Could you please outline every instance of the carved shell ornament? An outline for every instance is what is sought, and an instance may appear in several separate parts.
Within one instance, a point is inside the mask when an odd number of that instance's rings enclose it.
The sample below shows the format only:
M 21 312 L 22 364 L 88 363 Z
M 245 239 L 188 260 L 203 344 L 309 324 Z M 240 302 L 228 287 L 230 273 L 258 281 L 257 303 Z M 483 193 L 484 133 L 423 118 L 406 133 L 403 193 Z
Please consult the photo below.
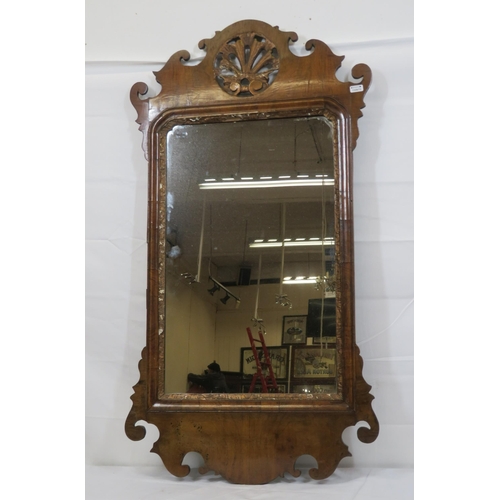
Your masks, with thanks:
M 270 86 L 279 69 L 279 57 L 275 45 L 261 35 L 251 32 L 240 35 L 228 41 L 220 50 L 214 62 L 214 68 L 216 79 L 223 90 L 229 94 L 241 97 L 254 95 L 263 91 Z

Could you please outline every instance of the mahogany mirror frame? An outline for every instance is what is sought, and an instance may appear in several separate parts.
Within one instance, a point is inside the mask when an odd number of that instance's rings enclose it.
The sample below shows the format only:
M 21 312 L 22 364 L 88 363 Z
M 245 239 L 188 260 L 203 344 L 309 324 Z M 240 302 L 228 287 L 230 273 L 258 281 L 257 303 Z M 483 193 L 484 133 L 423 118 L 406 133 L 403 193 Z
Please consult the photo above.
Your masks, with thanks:
M 216 34 L 213 38 L 200 41 L 199 46 L 207 55 L 196 65 L 185 64 L 191 56 L 185 51 L 176 52 L 160 71 L 154 73 L 162 89 L 157 96 L 145 98 L 149 88 L 143 83 L 135 83 L 130 94 L 143 135 L 143 147 L 149 168 L 148 223 L 147 341 L 139 365 L 140 377 L 131 397 L 133 404 L 125 424 L 126 435 L 133 440 L 142 440 L 147 432 L 137 422 L 144 421 L 157 426 L 160 437 L 151 450 L 159 455 L 168 471 L 179 478 L 190 473 L 190 467 L 181 463 L 188 452 L 199 452 L 205 463 L 200 472 L 214 471 L 235 484 L 264 484 L 288 473 L 295 477 L 301 475 L 294 465 L 300 455 L 312 455 L 319 465 L 308 472 L 314 480 L 331 476 L 342 458 L 352 455 L 341 439 L 345 429 L 363 420 L 368 426 L 358 428 L 357 437 L 364 443 L 371 443 L 378 437 L 379 425 L 371 405 L 373 397 L 362 375 L 362 359 L 355 339 L 354 304 L 354 260 L 352 174 L 353 168 L 352 153 L 358 137 L 358 120 L 371 79 L 371 69 L 364 64 L 355 65 L 351 73 L 356 82 L 341 82 L 335 77 L 344 57 L 335 55 L 326 44 L 316 39 L 306 42 L 307 55 L 300 57 L 290 51 L 290 43 L 298 40 L 297 35 L 255 20 L 239 21 Z M 164 315 L 166 184 L 166 133 L 178 124 L 209 123 L 317 116 L 326 117 L 333 124 L 334 138 L 337 339 L 338 363 L 338 394 L 166 394 L 164 386 Z M 246 74 L 244 81 L 224 87 L 215 62 L 230 40 L 243 40 L 250 45 L 256 36 L 273 49 L 272 75 Z

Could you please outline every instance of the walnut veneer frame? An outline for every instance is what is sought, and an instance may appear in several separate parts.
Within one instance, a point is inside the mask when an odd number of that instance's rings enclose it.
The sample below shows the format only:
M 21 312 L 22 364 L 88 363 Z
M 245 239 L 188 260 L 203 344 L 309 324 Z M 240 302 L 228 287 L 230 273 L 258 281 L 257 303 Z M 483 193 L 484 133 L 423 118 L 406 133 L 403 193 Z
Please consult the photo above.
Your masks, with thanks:
M 137 111 L 145 154 L 149 162 L 147 340 L 139 365 L 140 381 L 134 386 L 133 405 L 125 424 L 126 435 L 134 441 L 145 437 L 145 427 L 135 425 L 141 419 L 159 428 L 159 438 L 151 450 L 160 456 L 167 469 L 176 476 L 186 476 L 191 468 L 181 464 L 186 453 L 193 451 L 200 453 L 206 463 L 201 472 L 213 471 L 233 483 L 256 484 L 266 483 L 287 472 L 296 477 L 301 473 L 295 469 L 296 459 L 303 454 L 313 455 L 319 466 L 309 471 L 311 478 L 322 479 L 332 474 L 341 459 L 351 455 L 341 437 L 344 430 L 363 420 L 370 426 L 358 428 L 358 438 L 365 443 L 374 442 L 379 432 L 378 422 L 371 406 L 372 394 L 362 375 L 362 359 L 355 341 L 354 312 L 354 261 L 352 195 L 352 153 L 358 137 L 357 122 L 364 104 L 363 99 L 371 81 L 371 72 L 368 66 L 359 63 L 351 71 L 357 82 L 340 82 L 335 75 L 344 57 L 335 54 L 320 40 L 310 40 L 305 46 L 311 53 L 303 57 L 295 56 L 288 46 L 298 36 L 253 19 L 236 23 L 199 43 L 199 47 L 206 50 L 206 57 L 196 65 L 187 65 L 190 55 L 185 51 L 176 52 L 160 71 L 154 73 L 162 91 L 156 96 L 145 99 L 148 89 L 144 83 L 136 83 L 131 90 L 131 100 Z M 222 122 L 308 116 L 324 116 L 333 123 L 335 168 L 337 337 L 338 361 L 337 394 L 165 394 L 163 381 L 164 359 L 163 349 L 165 322 L 163 292 L 165 284 L 166 134 L 176 124 Z M 234 57 L 241 63 L 234 67 Z

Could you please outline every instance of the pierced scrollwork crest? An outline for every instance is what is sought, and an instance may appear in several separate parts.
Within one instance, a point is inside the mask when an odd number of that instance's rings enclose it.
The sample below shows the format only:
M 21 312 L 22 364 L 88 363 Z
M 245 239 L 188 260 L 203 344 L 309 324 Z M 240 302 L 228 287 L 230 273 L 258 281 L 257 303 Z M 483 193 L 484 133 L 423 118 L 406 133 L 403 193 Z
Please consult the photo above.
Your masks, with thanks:
M 214 70 L 217 81 L 223 90 L 229 94 L 241 97 L 254 95 L 263 91 L 271 85 L 279 69 L 279 56 L 275 45 L 263 36 L 249 31 L 230 40 L 221 48 L 214 61 Z

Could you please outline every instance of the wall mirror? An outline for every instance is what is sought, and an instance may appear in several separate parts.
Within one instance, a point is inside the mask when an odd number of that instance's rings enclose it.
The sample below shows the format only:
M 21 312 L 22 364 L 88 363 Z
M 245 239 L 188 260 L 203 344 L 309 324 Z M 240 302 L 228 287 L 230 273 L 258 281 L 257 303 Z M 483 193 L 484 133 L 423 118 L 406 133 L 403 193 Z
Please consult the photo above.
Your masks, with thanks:
M 305 454 L 315 458 L 319 466 L 308 472 L 315 479 L 327 478 L 349 452 L 342 440 L 342 431 L 362 420 L 357 437 L 367 444 L 378 436 L 378 423 L 371 406 L 370 386 L 362 378 L 362 359 L 354 337 L 354 269 L 352 203 L 352 154 L 358 135 L 357 123 L 372 74 L 364 63 L 352 69 L 353 82 L 340 82 L 335 76 L 343 58 L 334 54 L 324 43 L 314 39 L 305 45 L 310 54 L 299 58 L 289 50 L 297 35 L 259 21 L 240 21 L 198 44 L 207 54 L 197 65 L 188 65 L 189 53 L 178 51 L 155 76 L 162 89 L 158 95 L 147 98 L 148 86 L 139 82 L 132 87 L 131 100 L 137 111 L 145 155 L 149 163 L 147 335 L 125 430 L 130 439 L 139 440 L 146 434 L 140 420 L 156 425 L 161 435 L 153 448 L 172 475 L 185 476 L 190 470 L 182 461 L 187 452 L 199 452 L 205 463 L 200 472 L 214 471 L 234 483 L 263 484 L 287 473 L 297 477 L 296 459 Z

